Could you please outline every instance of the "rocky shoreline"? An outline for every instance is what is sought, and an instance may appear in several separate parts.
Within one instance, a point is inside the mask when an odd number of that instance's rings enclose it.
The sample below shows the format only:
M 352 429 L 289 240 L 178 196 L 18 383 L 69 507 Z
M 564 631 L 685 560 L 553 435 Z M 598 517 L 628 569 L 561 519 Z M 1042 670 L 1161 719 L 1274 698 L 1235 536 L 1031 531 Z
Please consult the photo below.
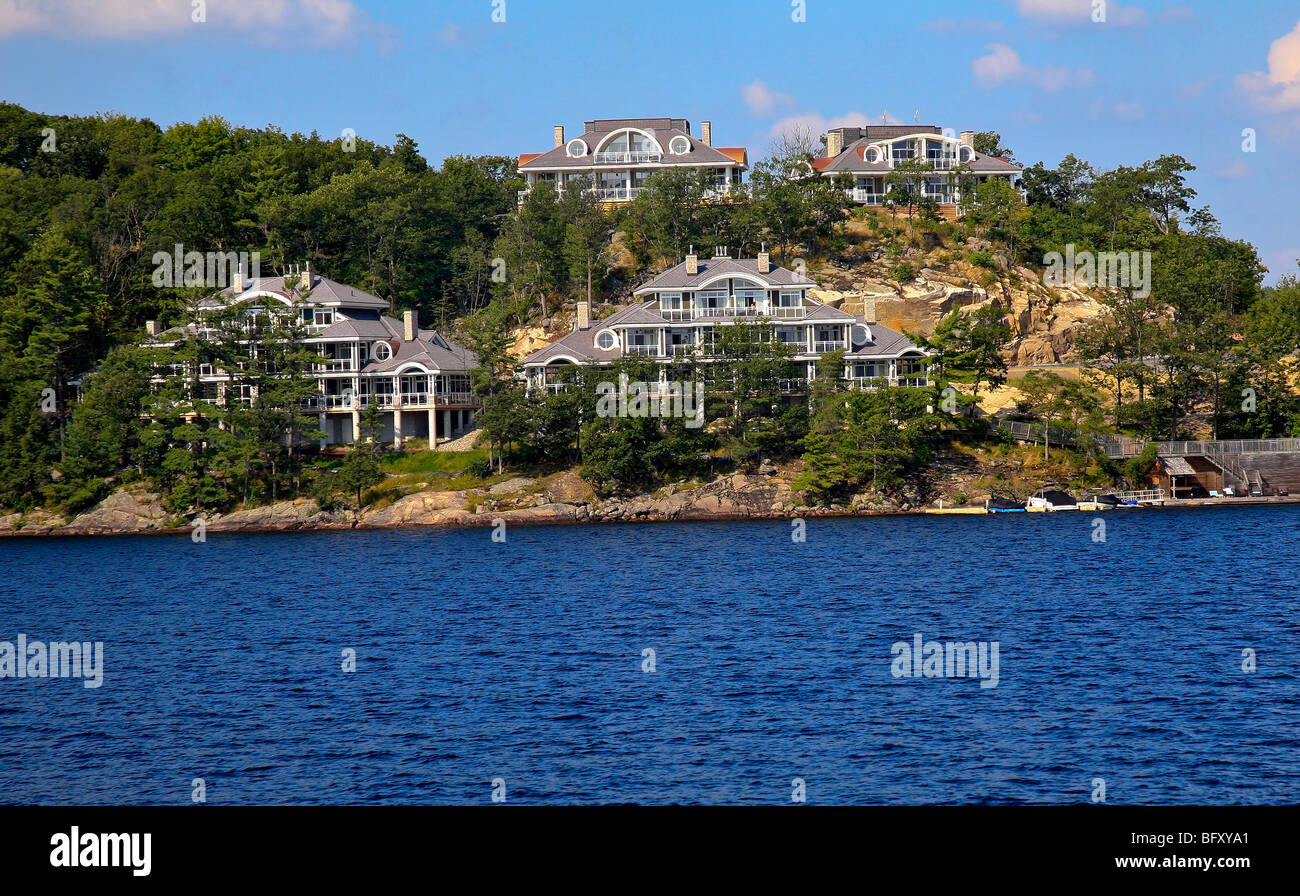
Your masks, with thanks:
M 489 487 L 459 491 L 427 489 L 408 494 L 375 509 L 324 511 L 312 499 L 302 498 L 203 518 L 207 533 L 242 533 L 433 527 L 456 528 L 487 527 L 502 519 L 508 525 L 595 524 L 600 523 L 751 520 L 873 515 L 920 512 L 919 508 L 859 495 L 849 504 L 814 508 L 800 504 L 788 481 L 772 467 L 763 472 L 728 474 L 708 483 L 669 486 L 654 493 L 627 498 L 597 499 L 586 482 L 571 471 L 541 478 L 516 477 Z M 41 510 L 0 516 L 0 536 L 53 536 L 183 534 L 193 530 L 193 520 L 177 525 L 157 496 L 135 486 L 119 489 L 92 509 L 69 520 Z

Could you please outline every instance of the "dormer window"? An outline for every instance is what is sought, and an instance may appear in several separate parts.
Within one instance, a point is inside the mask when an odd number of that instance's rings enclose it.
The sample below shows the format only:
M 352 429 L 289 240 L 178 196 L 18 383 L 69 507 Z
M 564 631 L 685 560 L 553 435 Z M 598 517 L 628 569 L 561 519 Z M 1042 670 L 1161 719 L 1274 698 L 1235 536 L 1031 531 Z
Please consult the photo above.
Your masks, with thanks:
M 334 323 L 334 310 L 329 308 L 319 308 L 313 310 L 313 323 L 317 326 L 328 326 Z
M 679 135 L 672 138 L 669 145 L 670 152 L 676 155 L 683 155 L 689 153 L 690 149 L 690 142 L 687 137 Z
M 580 138 L 575 138 L 568 143 L 566 150 L 568 157 L 577 158 L 587 155 L 588 151 L 588 147 L 584 140 Z
M 377 341 L 372 345 L 371 354 L 374 360 L 381 362 L 388 360 L 392 355 L 392 350 L 390 345 L 384 341 Z
M 610 351 L 614 349 L 617 343 L 617 338 L 613 331 L 606 329 L 597 334 L 595 342 L 596 346 L 603 351 Z

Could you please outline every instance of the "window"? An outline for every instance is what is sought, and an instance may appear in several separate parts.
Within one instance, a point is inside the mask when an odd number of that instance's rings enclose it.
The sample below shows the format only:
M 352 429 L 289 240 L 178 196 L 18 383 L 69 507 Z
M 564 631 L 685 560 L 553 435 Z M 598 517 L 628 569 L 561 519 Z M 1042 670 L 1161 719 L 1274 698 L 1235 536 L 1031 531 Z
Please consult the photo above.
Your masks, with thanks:
M 892 146 L 892 158 L 895 162 L 913 159 L 915 152 L 915 148 L 910 141 L 897 143 Z
M 613 331 L 608 330 L 604 330 L 596 335 L 596 346 L 603 351 L 608 351 L 613 350 L 617 342 L 617 338 Z
M 863 149 L 863 160 L 871 164 L 877 164 L 881 162 L 883 158 L 883 153 L 880 147 L 874 146 L 869 146 Z
M 580 138 L 575 138 L 568 143 L 566 151 L 568 156 L 575 158 L 585 156 L 588 151 L 587 144 Z
M 690 141 L 684 136 L 679 135 L 672 138 L 669 145 L 671 153 L 678 155 L 687 154 L 690 150 Z
M 371 348 L 372 357 L 377 361 L 385 361 L 392 357 L 392 351 L 391 347 L 387 342 L 381 341 L 376 341 Z
M 792 291 L 782 290 L 779 295 L 778 303 L 780 307 L 799 307 L 801 304 L 801 293 L 798 291 Z
M 333 309 L 315 309 L 313 313 L 313 323 L 318 326 L 326 326 L 331 325 L 334 321 L 334 313 Z
M 852 329 L 852 337 L 854 345 L 863 345 L 871 341 L 871 334 L 868 327 L 861 325 L 854 325 Z

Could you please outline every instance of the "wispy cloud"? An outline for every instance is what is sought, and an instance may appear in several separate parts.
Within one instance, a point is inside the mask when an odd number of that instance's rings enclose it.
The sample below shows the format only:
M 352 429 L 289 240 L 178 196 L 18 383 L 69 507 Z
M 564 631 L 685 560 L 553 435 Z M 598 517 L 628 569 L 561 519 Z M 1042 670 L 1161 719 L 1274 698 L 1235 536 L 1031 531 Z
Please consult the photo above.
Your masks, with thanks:
M 1104 13 L 1104 24 L 1123 26 L 1136 26 L 1146 24 L 1149 19 L 1145 10 L 1120 4 L 1109 0 L 1101 0 L 1099 5 L 1092 0 L 1012 0 L 1020 15 L 1027 19 L 1062 26 L 1082 26 L 1100 24 L 1096 16 Z
M 0 0 L 0 39 L 26 34 L 105 40 L 138 40 L 198 27 L 247 33 L 262 42 L 278 42 L 290 35 L 315 44 L 343 44 L 363 36 L 391 41 L 391 29 L 376 22 L 349 0 L 206 0 L 200 7 L 190 0 Z
M 1071 87 L 1087 86 L 1096 79 L 1091 69 L 1047 65 L 1039 67 L 1025 65 L 1017 52 L 1006 44 L 994 43 L 987 46 L 988 53 L 972 61 L 972 73 L 977 84 L 989 90 L 1005 84 L 1027 85 L 1046 92 L 1052 92 Z
M 1236 80 L 1237 86 L 1250 95 L 1260 107 L 1272 110 L 1300 109 L 1300 22 L 1294 29 L 1271 44 L 1267 57 L 1268 72 L 1257 71 L 1239 75 Z
M 804 114 L 788 116 L 775 123 L 770 132 L 773 137 L 796 132 L 806 131 L 816 134 L 822 134 L 831 129 L 842 127 L 853 127 L 879 123 L 898 124 L 903 122 L 886 112 L 876 116 L 869 116 L 860 112 L 853 112 L 827 117 L 817 112 L 810 112 Z
M 756 80 L 748 84 L 742 85 L 740 89 L 743 102 L 754 115 L 764 117 L 775 114 L 780 110 L 787 109 L 794 106 L 794 98 L 787 94 L 771 90 L 766 83 L 760 80 Z
M 1216 176 L 1223 178 L 1240 178 L 1252 175 L 1252 169 L 1245 159 L 1240 159 L 1220 168 L 1214 172 Z

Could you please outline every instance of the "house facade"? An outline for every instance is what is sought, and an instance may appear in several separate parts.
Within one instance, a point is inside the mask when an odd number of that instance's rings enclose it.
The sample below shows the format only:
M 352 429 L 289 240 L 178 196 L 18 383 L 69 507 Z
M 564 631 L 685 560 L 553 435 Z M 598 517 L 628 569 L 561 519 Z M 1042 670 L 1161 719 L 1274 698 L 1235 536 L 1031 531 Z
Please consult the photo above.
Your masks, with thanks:
M 559 193 L 571 182 L 581 178 L 588 179 L 597 198 L 604 202 L 626 202 L 636 198 L 650 176 L 658 171 L 681 167 L 707 170 L 711 176 L 714 196 L 725 196 L 734 185 L 741 183 L 748 166 L 746 149 L 742 147 L 713 147 L 710 121 L 703 122 L 700 136 L 692 135 L 690 121 L 670 118 L 588 120 L 581 135 L 566 139 L 564 126 L 554 127 L 554 144 L 550 151 L 520 155 L 519 172 L 529 185 L 520 195 L 521 200 L 533 186 L 540 182 L 551 182 Z
M 917 161 L 928 164 L 933 172 L 918 179 L 917 192 L 937 203 L 944 217 L 951 219 L 959 215 L 964 180 L 968 190 L 990 179 L 1001 179 L 1014 186 L 1023 170 L 1012 161 L 976 152 L 973 131 L 963 131 L 958 137 L 935 126 L 909 125 L 869 125 L 864 127 L 847 127 L 832 129 L 826 133 L 826 155 L 813 161 L 813 168 L 824 176 L 833 177 L 844 174 L 852 177 L 854 183 L 847 191 L 849 198 L 860 205 L 881 206 L 890 187 L 889 178 L 901 163 Z
M 792 376 L 780 383 L 783 393 L 802 394 L 815 374 L 818 360 L 828 352 L 845 351 L 843 375 L 852 388 L 872 389 L 881 385 L 930 386 L 928 354 L 901 334 L 866 318 L 874 314 L 854 315 L 814 300 L 807 292 L 817 285 L 805 276 L 771 263 L 767 252 L 751 259 L 734 259 L 721 255 L 702 260 L 693 254 L 633 292 L 639 301 L 600 321 L 591 321 L 588 305 L 580 302 L 574 331 L 523 359 L 522 366 L 530 390 L 564 388 L 560 373 L 566 365 L 601 366 L 631 354 L 659 362 L 663 382 L 687 379 L 672 368 L 689 360 L 709 362 L 717 328 L 761 320 L 773 325 L 775 338 L 793 347 Z
M 419 329 L 415 311 L 405 311 L 400 320 L 386 314 L 390 303 L 378 297 L 313 273 L 309 264 L 301 271 L 278 277 L 247 279 L 241 270 L 233 284 L 200 304 L 197 322 L 161 331 L 155 321 L 147 322 L 148 347 L 174 347 L 189 338 L 210 337 L 215 333 L 203 320 L 234 308 L 248 325 L 270 310 L 293 316 L 306 334 L 302 344 L 322 356 L 312 367 L 319 394 L 305 402 L 305 409 L 317 411 L 320 432 L 326 433 L 319 446 L 353 443 L 361 431 L 361 411 L 371 407 L 380 408 L 382 425 L 374 438 L 400 446 L 408 438 L 428 439 L 430 446 L 468 431 L 481 404 L 472 391 L 469 374 L 477 365 L 476 355 L 433 330 Z M 235 385 L 241 379 L 211 361 L 198 363 L 199 400 L 214 405 L 256 401 L 256 386 Z M 166 375 L 194 377 L 195 372 L 180 364 Z M 250 343 L 250 362 L 257 363 Z

